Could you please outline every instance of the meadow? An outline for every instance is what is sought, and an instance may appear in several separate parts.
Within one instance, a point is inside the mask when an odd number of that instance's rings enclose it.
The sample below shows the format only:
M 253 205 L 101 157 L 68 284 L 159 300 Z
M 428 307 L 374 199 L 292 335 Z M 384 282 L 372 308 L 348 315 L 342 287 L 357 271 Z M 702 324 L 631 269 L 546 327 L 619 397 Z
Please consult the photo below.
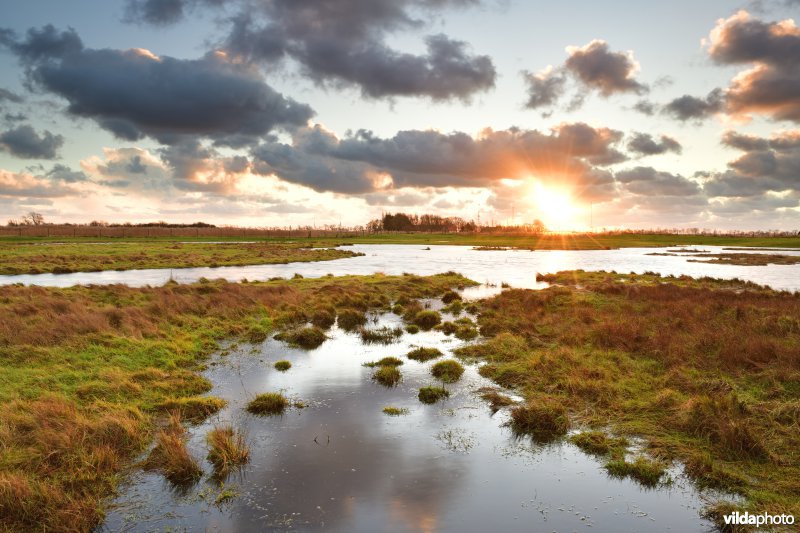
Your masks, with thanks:
M 98 243 L 75 241 L 53 243 L 49 242 L 25 243 L 0 241 L 0 275 L 83 272 L 91 271 L 168 268 L 233 266 L 333 260 L 358 255 L 347 250 L 319 248 L 315 249 L 306 244 L 291 243 L 237 242 L 216 243 L 155 241 Z
M 747 282 L 595 272 L 572 271 L 538 277 L 554 285 L 542 291 L 508 290 L 480 304 L 479 326 L 485 342 L 459 350 L 459 356 L 468 361 L 484 361 L 479 373 L 524 396 L 527 403 L 515 410 L 522 431 L 535 433 L 538 428 L 564 435 L 569 427 L 588 433 L 582 447 L 600 449 L 610 473 L 658 480 L 667 465 L 676 460 L 699 485 L 741 495 L 748 511 L 800 514 L 800 326 L 800 293 L 779 293 Z M 646 453 L 657 460 L 626 462 L 624 449 L 611 436 L 643 438 Z M 714 520 L 729 510 L 727 503 L 706 510 Z
M 276 331 L 291 331 L 311 321 L 339 313 L 361 315 L 369 309 L 386 309 L 401 296 L 408 298 L 434 297 L 473 283 L 454 273 L 425 277 L 409 275 L 280 280 L 258 283 L 232 283 L 204 280 L 191 285 L 168 284 L 161 287 L 131 288 L 119 285 L 59 289 L 17 286 L 0 286 L 0 531 L 54 530 L 89 531 L 103 520 L 103 499 L 109 496 L 155 437 L 159 445 L 150 467 L 166 470 L 165 457 L 187 458 L 185 453 L 167 454 L 167 450 L 180 451 L 181 425 L 168 420 L 176 416 L 187 423 L 201 421 L 224 405 L 223 401 L 201 395 L 210 389 L 210 383 L 199 375 L 205 361 L 223 339 L 261 342 Z M 236 435 L 230 427 L 209 436 L 214 449 L 235 449 Z M 181 470 L 168 469 L 165 473 L 195 475 L 191 463 Z M 229 462 L 220 460 L 221 468 L 228 468 Z

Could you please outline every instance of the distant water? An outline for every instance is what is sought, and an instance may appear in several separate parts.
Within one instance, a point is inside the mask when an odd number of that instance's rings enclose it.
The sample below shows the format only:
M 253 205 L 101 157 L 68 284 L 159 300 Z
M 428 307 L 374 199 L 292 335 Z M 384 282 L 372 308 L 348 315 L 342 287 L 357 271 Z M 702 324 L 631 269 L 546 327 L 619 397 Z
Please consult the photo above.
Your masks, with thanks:
M 540 288 L 547 285 L 535 282 L 536 274 L 576 269 L 642 273 L 652 271 L 665 275 L 688 275 L 694 277 L 739 278 L 781 290 L 800 291 L 800 265 L 737 266 L 688 262 L 689 257 L 647 255 L 654 252 L 663 253 L 666 248 L 626 248 L 613 250 L 547 251 L 509 250 L 479 251 L 467 246 L 432 245 L 428 251 L 423 245 L 353 245 L 346 249 L 361 252 L 366 256 L 308 263 L 167 269 L 162 269 L 0 276 L 0 285 L 19 283 L 34 285 L 63 287 L 77 285 L 122 283 L 131 286 L 162 285 L 171 279 L 184 283 L 194 282 L 201 278 L 224 278 L 231 281 L 267 279 L 273 277 L 291 277 L 295 272 L 309 278 L 327 275 L 363 275 L 378 272 L 395 275 L 407 272 L 424 275 L 454 270 L 480 283 L 506 283 L 518 288 Z M 776 253 L 800 256 L 800 251 L 767 252 L 755 249 L 750 253 Z M 693 245 L 713 253 L 723 252 L 722 247 Z

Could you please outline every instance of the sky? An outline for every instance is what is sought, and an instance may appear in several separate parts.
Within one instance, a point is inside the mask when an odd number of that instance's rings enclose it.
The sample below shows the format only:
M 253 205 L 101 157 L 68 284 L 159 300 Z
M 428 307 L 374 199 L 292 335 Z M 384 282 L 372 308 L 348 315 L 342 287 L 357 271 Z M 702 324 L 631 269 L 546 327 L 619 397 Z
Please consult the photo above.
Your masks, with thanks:
M 37 0 L 0 3 L 0 224 L 35 210 L 50 222 L 203 222 L 254 227 L 361 225 L 385 212 L 432 213 L 488 223 L 519 224 L 542 220 L 550 229 L 655 228 L 762 229 L 800 230 L 800 30 L 793 19 L 800 15 L 800 0 L 764 0 L 644 3 L 631 1 L 415 0 Z

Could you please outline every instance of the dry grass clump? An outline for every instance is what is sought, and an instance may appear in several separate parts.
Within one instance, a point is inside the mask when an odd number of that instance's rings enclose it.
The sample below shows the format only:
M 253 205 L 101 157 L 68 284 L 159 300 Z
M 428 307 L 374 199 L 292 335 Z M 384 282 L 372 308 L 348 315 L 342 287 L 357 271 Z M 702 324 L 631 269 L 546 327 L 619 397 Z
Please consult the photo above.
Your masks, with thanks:
M 313 311 L 310 321 L 313 325 L 323 329 L 328 329 L 336 322 L 336 311 L 331 305 L 326 307 L 318 308 Z
M 229 425 L 216 427 L 209 432 L 206 437 L 209 449 L 207 458 L 214 468 L 214 473 L 216 477 L 223 479 L 231 472 L 235 469 L 241 467 L 249 461 L 249 447 L 246 442 L 244 434 Z
M 338 313 L 338 326 L 345 331 L 353 331 L 366 324 L 367 318 L 365 312 L 350 308 L 340 309 Z
M 511 427 L 515 433 L 530 435 L 536 440 L 542 442 L 548 442 L 566 434 L 570 426 L 569 417 L 565 406 L 555 399 L 542 398 L 517 407 L 511 410 Z
M 413 319 L 413 324 L 424 330 L 430 330 L 441 322 L 441 315 L 437 311 L 429 310 L 424 310 L 417 312 Z
M 446 383 L 454 383 L 458 381 L 464 372 L 464 367 L 455 360 L 449 359 L 447 360 L 441 361 L 434 364 L 431 369 L 431 374 L 436 378 Z
M 374 329 L 360 328 L 359 333 L 362 340 L 365 344 L 390 344 L 397 341 L 402 335 L 402 329 L 398 328 L 391 328 L 385 325 L 385 327 Z
M 495 413 L 503 407 L 515 404 L 514 400 L 507 396 L 491 388 L 483 388 L 479 390 L 481 398 L 488 402 L 493 413 Z
M 421 362 L 425 362 L 429 360 L 434 359 L 443 355 L 441 351 L 436 348 L 432 348 L 418 347 L 408 352 L 407 357 L 410 359 L 415 360 Z
M 444 387 L 430 386 L 419 388 L 418 398 L 420 402 L 427 404 L 433 404 L 444 398 L 448 398 L 450 394 Z
M 323 330 L 316 326 L 310 326 L 286 331 L 282 332 L 275 336 L 275 339 L 286 342 L 292 346 L 308 349 L 314 349 L 320 346 L 327 338 Z
M 583 451 L 591 455 L 620 457 L 623 456 L 629 444 L 628 440 L 623 437 L 611 437 L 600 431 L 586 431 L 570 436 L 569 440 Z
M 158 409 L 177 414 L 181 420 L 185 420 L 191 423 L 200 423 L 211 415 L 216 413 L 227 405 L 226 400 L 213 396 L 204 396 L 200 397 L 187 397 L 167 400 L 159 404 Z
M 441 299 L 444 304 L 450 304 L 456 301 L 461 301 L 462 299 L 461 295 L 454 291 L 448 291 L 443 295 Z
M 252 414 L 263 416 L 276 415 L 281 415 L 289 405 L 289 401 L 282 393 L 272 392 L 257 394 L 247 405 L 246 410 Z
M 664 464 L 658 461 L 651 460 L 641 456 L 630 462 L 622 458 L 610 460 L 604 467 L 611 476 L 621 478 L 630 477 L 646 487 L 654 487 L 659 485 L 666 472 L 666 468 Z
M 176 485 L 185 485 L 194 483 L 202 477 L 202 470 L 197 461 L 187 450 L 185 436 L 186 431 L 182 424 L 180 416 L 177 412 L 171 415 L 167 426 L 159 431 L 156 436 L 156 444 L 144 464 L 144 468 L 161 472 L 167 480 Z

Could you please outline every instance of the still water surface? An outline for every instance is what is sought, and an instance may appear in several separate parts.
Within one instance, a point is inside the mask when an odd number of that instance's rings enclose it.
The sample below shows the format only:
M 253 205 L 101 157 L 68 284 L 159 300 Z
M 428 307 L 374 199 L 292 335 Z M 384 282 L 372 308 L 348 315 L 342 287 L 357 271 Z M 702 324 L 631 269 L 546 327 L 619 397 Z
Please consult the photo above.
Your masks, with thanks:
M 464 342 L 434 331 L 408 335 L 388 346 L 362 344 L 359 335 L 332 328 L 329 340 L 313 351 L 293 349 L 273 339 L 256 346 L 240 346 L 226 355 L 217 355 L 204 375 L 215 384 L 212 393 L 230 402 L 216 418 L 191 429 L 190 450 L 200 460 L 208 453 L 203 436 L 216 424 L 227 420 L 247 432 L 252 461 L 224 485 L 239 495 L 228 503 L 214 504 L 221 487 L 206 477 L 188 492 L 177 491 L 157 473 L 138 472 L 116 500 L 101 531 L 310 531 L 584 531 L 588 532 L 707 531 L 711 526 L 698 515 L 704 499 L 675 469 L 673 485 L 652 490 L 643 488 L 631 481 L 609 478 L 599 462 L 567 442 L 542 446 L 513 436 L 504 423 L 509 419 L 506 409 L 492 414 L 488 405 L 475 394 L 477 389 L 493 384 L 478 375 L 476 365 L 470 365 L 459 383 L 449 386 L 450 398 L 432 406 L 418 402 L 417 388 L 435 383 L 429 372 L 435 361 L 419 363 L 403 357 L 415 345 L 439 347 L 447 356 Z M 243 409 L 256 393 L 279 390 L 310 405 L 304 409 L 291 409 L 281 417 L 255 417 Z M 361 365 L 388 355 L 401 357 L 404 380 L 397 388 L 385 388 L 371 380 L 372 370 Z M 402 326 L 399 317 L 385 313 L 372 326 Z M 381 412 L 388 405 L 410 409 L 407 416 L 389 417 Z M 289 359 L 293 366 L 287 373 L 276 372 L 271 365 L 279 359 Z M 211 465 L 203 462 L 204 471 L 211 472 Z
M 656 252 L 664 252 L 665 248 L 628 248 L 613 250 L 549 251 L 508 250 L 480 251 L 464 246 L 430 246 L 430 251 L 419 245 L 354 245 L 348 249 L 366 254 L 365 256 L 320 262 L 202 268 L 164 269 L 0 276 L 0 285 L 15 283 L 63 287 L 75 285 L 123 283 L 131 286 L 162 285 L 171 278 L 179 282 L 192 282 L 202 278 L 224 278 L 231 281 L 267 279 L 271 277 L 289 277 L 295 273 L 308 277 L 319 277 L 329 273 L 336 275 L 361 275 L 382 272 L 386 274 L 400 274 L 404 272 L 426 275 L 452 270 L 478 282 L 507 283 L 518 288 L 540 288 L 547 285 L 535 282 L 536 274 L 576 269 L 642 273 L 652 271 L 665 275 L 709 276 L 723 278 L 737 277 L 781 290 L 800 291 L 800 265 L 735 266 L 688 262 L 689 257 L 647 255 Z M 712 253 L 722 253 L 722 247 L 696 246 Z M 800 255 L 799 251 L 771 252 L 789 255 Z M 769 253 L 755 250 L 751 253 Z

